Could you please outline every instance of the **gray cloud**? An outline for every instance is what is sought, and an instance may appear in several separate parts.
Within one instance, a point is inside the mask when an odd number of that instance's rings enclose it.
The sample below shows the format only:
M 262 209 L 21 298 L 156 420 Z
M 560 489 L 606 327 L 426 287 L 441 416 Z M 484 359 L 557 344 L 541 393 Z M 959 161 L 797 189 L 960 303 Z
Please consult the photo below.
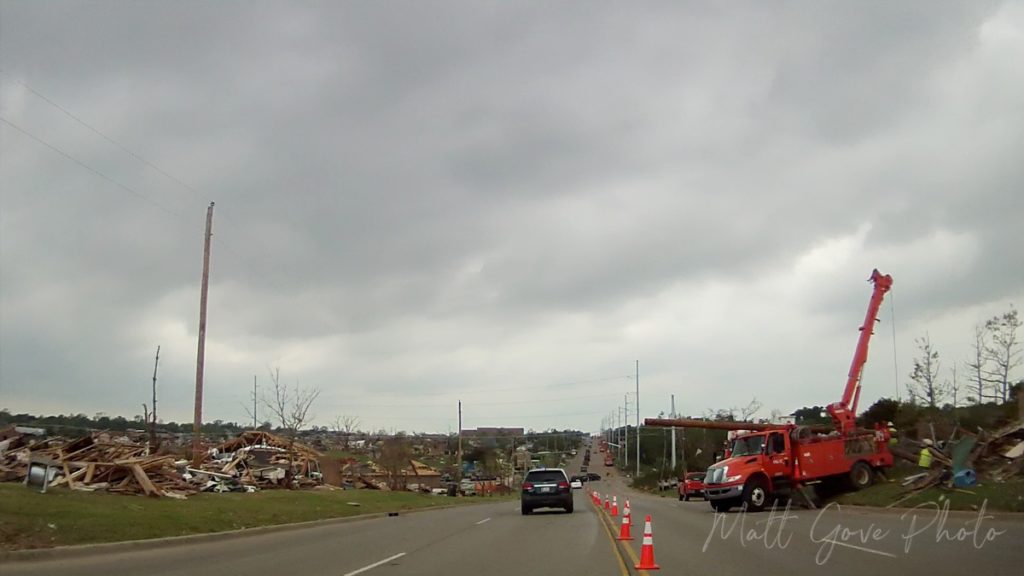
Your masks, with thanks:
M 26 1 L 0 5 L 0 116 L 131 190 L 97 176 L 7 124 L 0 125 L 0 403 L 15 410 L 134 414 L 142 401 L 153 348 L 165 346 L 167 418 L 190 419 L 203 215 L 207 201 L 216 200 L 207 415 L 238 420 L 253 376 L 277 364 L 288 377 L 326 390 L 320 417 L 360 408 L 366 425 L 433 430 L 453 425 L 455 399 L 479 404 L 478 423 L 593 427 L 631 388 L 632 360 L 641 359 L 651 414 L 674 392 L 687 412 L 740 403 L 753 395 L 782 410 L 835 399 L 869 292 L 862 282 L 875 266 L 896 276 L 897 361 L 908 366 L 914 337 L 928 330 L 949 359 L 966 353 L 971 326 L 1024 297 L 1020 148 L 1024 86 L 1015 68 L 1024 54 L 1024 12 L 1013 2 L 873 4 L 827 3 L 692 5 L 670 2 L 644 5 L 423 3 L 184 4 Z M 865 401 L 894 390 L 891 343 L 882 339 Z M 188 185 L 171 180 L 72 120 L 24 87 L 30 86 Z M 550 386 L 552 396 L 580 399 L 545 408 L 518 404 L 523 386 Z

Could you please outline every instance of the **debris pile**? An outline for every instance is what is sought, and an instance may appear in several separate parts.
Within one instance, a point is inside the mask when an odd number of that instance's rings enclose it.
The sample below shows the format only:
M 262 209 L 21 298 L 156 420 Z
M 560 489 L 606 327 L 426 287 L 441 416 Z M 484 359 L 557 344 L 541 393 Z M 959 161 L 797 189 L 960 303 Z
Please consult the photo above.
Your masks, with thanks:
M 0 432 L 0 480 L 19 480 L 46 488 L 64 485 L 71 489 L 87 491 L 104 490 L 109 492 L 160 497 L 184 498 L 200 491 L 224 492 L 235 491 L 251 492 L 269 488 L 309 488 L 322 484 L 317 452 L 299 443 L 262 431 L 249 431 L 210 450 L 199 468 L 190 467 L 188 461 L 171 454 L 150 454 L 149 446 L 132 442 L 124 437 L 110 440 L 108 434 L 96 433 L 69 441 L 57 438 L 46 441 L 28 442 L 24 436 L 5 429 Z
M 55 446 L 31 450 L 27 462 L 28 474 L 38 476 L 35 480 L 47 487 L 66 485 L 70 489 L 87 491 L 104 490 L 117 493 L 184 498 L 197 492 L 182 476 L 173 456 L 169 455 L 149 455 L 147 446 L 124 441 L 102 442 L 90 435 Z
M 211 450 L 210 457 L 199 469 L 189 468 L 187 472 L 192 478 L 201 483 L 204 490 L 213 491 L 251 491 L 268 488 L 308 488 L 323 484 L 319 463 L 322 454 L 304 445 L 265 431 L 247 431 Z
M 956 489 L 969 488 L 977 483 L 979 473 L 996 482 L 1003 482 L 1024 472 L 1024 421 L 1016 421 L 993 432 L 981 430 L 976 434 L 958 429 L 948 441 L 937 443 L 930 439 L 920 443 L 920 452 L 914 453 L 899 449 L 891 449 L 894 455 L 919 465 L 924 451 L 930 456 L 930 465 L 919 473 L 904 478 L 902 484 L 908 487 L 911 492 L 889 506 L 895 505 L 921 490 L 940 485 Z

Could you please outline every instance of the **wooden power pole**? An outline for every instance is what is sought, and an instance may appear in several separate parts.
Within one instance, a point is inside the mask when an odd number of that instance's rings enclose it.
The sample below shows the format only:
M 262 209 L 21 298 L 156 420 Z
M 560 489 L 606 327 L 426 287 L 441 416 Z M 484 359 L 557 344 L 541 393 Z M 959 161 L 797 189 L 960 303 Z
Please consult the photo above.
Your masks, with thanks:
M 155 450 L 156 444 L 156 433 L 157 409 L 157 371 L 159 359 L 160 347 L 158 344 L 156 352 L 152 382 L 152 412 L 150 416 L 149 429 L 150 446 Z
M 459 430 L 458 437 L 457 473 L 456 477 L 458 482 L 460 482 L 460 488 L 461 490 L 462 470 L 462 460 L 463 456 L 462 449 L 462 419 L 461 400 L 458 403 L 458 426 Z
M 211 248 L 212 226 L 214 204 L 212 201 L 207 210 L 203 262 L 203 270 L 201 286 L 200 312 L 195 392 L 193 436 L 193 466 L 198 468 L 202 460 L 201 426 L 202 422 L 203 377 L 204 373 L 205 347 L 210 255 Z

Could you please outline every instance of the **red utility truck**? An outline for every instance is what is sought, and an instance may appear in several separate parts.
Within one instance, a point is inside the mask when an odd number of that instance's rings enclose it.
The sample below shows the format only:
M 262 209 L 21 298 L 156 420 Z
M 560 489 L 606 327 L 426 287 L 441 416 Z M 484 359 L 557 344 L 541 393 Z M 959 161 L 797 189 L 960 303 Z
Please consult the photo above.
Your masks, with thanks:
M 705 496 L 716 511 L 726 511 L 733 507 L 744 505 L 748 511 L 760 511 L 776 498 L 788 498 L 793 491 L 824 480 L 845 479 L 854 490 L 871 485 L 877 470 L 893 466 L 893 457 L 888 448 L 889 433 L 887 429 L 866 430 L 857 428 L 855 418 L 860 392 L 860 378 L 867 356 L 869 343 L 880 305 L 892 284 L 892 278 L 874 270 L 870 279 L 874 287 L 849 373 L 842 399 L 826 408 L 833 421 L 834 429 L 782 424 L 665 419 L 645 419 L 645 425 L 734 430 L 725 458 L 710 467 L 705 476 Z

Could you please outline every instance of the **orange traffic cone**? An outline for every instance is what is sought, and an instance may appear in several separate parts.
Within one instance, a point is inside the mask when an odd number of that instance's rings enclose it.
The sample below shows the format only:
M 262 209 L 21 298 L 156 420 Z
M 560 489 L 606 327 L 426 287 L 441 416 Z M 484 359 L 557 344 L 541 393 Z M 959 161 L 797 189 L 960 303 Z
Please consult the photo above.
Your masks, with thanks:
M 632 540 L 633 536 L 630 532 L 630 524 L 631 524 L 629 515 L 623 515 L 623 524 L 622 528 L 618 529 L 618 538 L 615 540 Z
M 610 510 L 610 502 L 607 495 L 605 495 L 604 504 L 604 509 L 606 510 Z
M 611 510 L 611 514 L 609 514 L 613 517 L 617 517 L 618 513 L 617 496 L 613 496 L 613 500 Z
M 641 551 L 640 563 L 634 565 L 636 570 L 657 570 L 661 568 L 654 561 L 653 539 L 651 523 L 651 516 L 647 515 L 645 519 L 645 525 Z
M 624 513 L 624 518 L 628 519 L 630 526 L 632 526 L 631 508 L 630 507 L 629 501 L 627 498 L 625 505 L 623 515 Z

